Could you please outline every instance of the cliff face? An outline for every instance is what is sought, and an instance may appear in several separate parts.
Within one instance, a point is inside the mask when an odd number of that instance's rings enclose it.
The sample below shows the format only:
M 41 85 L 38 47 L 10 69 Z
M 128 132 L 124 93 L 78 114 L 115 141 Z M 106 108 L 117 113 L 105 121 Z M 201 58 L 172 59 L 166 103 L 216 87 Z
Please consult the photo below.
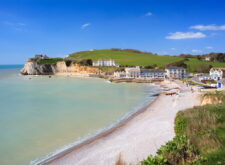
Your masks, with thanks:
M 203 97 L 201 106 L 202 105 L 211 104 L 219 104 L 223 102 L 221 99 L 217 98 L 213 98 L 207 96 Z
M 46 75 L 53 74 L 54 72 L 54 67 L 50 64 L 45 64 L 41 65 L 36 62 L 26 62 L 23 69 L 21 70 L 21 74 L 26 75 Z
M 29 62 L 29 61 L 25 63 L 24 67 L 21 71 L 21 74 L 26 75 L 50 75 L 60 73 L 74 73 L 85 74 L 89 74 L 98 73 L 100 69 L 92 67 L 88 66 L 83 66 L 76 64 L 71 64 L 68 67 L 64 61 L 58 62 L 55 64 L 39 64 L 36 62 Z

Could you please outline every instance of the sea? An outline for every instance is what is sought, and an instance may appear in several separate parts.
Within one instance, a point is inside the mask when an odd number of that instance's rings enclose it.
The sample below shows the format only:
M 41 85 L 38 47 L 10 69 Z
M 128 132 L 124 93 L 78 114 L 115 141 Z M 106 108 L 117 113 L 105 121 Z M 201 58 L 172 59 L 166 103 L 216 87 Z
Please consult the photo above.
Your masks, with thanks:
M 155 96 L 160 90 L 158 86 L 151 84 L 119 83 L 111 83 L 106 80 L 95 78 L 80 78 L 61 76 L 22 76 L 19 72 L 23 65 L 0 65 L 0 165 L 25 165 L 32 164 L 55 153 L 60 152 L 84 140 L 94 136 L 99 133 L 113 126 L 120 121 L 125 119 L 146 105 L 155 98 Z

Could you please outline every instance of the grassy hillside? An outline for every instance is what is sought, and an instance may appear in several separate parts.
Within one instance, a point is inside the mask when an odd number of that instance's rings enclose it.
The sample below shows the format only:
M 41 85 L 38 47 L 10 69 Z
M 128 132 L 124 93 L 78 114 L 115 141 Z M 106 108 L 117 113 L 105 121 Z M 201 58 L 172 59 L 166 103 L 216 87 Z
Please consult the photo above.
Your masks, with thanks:
M 125 66 L 127 65 L 130 66 L 138 66 L 136 65 L 143 66 L 148 66 L 152 65 L 157 64 L 158 67 L 164 67 L 168 64 L 179 61 L 183 59 L 182 57 L 166 56 L 155 55 L 153 54 L 140 52 L 119 50 L 106 49 L 104 50 L 85 51 L 71 54 L 70 57 L 74 58 L 75 59 L 91 59 L 95 61 L 99 59 L 114 59 L 117 64 Z M 225 63 L 219 62 L 210 62 L 198 60 L 197 58 L 190 58 L 185 62 L 187 65 L 187 67 L 190 72 L 196 72 L 196 67 L 199 65 L 206 64 L 211 65 L 215 67 L 225 67 Z
M 145 53 L 140 53 L 127 51 L 109 50 L 95 50 L 93 51 L 87 51 L 75 53 L 70 55 L 70 57 L 72 57 L 76 59 L 91 59 L 94 61 L 98 60 L 99 59 L 114 59 L 117 64 L 121 65 L 125 65 L 136 66 L 136 65 L 143 66 L 147 66 L 155 64 L 159 67 L 165 66 L 167 64 L 181 60 L 183 58 L 178 57 L 166 56 L 158 56 L 153 54 Z
M 214 67 L 225 67 L 225 63 L 223 62 L 211 62 L 198 60 L 197 58 L 189 58 L 188 61 L 184 62 L 187 64 L 189 72 L 190 71 L 191 71 L 195 72 L 197 68 L 197 66 L 206 64 L 211 65 Z
M 206 94 L 207 97 L 218 101 L 215 104 L 195 107 L 178 113 L 175 122 L 175 127 L 176 137 L 165 145 L 161 146 L 157 153 L 156 157 L 149 156 L 146 160 L 142 161 L 142 165 L 210 165 L 225 164 L 225 102 L 225 94 L 222 92 L 217 92 L 215 93 Z M 217 104 L 218 102 L 223 102 L 219 104 Z

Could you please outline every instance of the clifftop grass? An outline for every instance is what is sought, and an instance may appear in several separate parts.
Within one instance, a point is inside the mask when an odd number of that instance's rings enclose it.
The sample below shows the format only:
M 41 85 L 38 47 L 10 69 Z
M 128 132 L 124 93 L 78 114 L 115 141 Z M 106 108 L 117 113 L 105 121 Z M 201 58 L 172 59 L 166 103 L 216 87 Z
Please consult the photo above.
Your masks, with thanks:
M 142 161 L 142 165 L 214 165 L 225 164 L 225 104 L 224 102 L 225 98 L 225 94 L 222 92 L 218 92 L 214 93 L 209 93 L 204 95 L 204 97 L 210 97 L 213 99 L 219 99 L 224 101 L 220 104 L 216 103 L 211 105 L 199 106 L 184 111 L 180 111 L 177 115 L 175 121 L 175 129 L 176 137 L 171 141 L 161 147 L 158 151 L 156 157 L 149 156 L 146 160 Z

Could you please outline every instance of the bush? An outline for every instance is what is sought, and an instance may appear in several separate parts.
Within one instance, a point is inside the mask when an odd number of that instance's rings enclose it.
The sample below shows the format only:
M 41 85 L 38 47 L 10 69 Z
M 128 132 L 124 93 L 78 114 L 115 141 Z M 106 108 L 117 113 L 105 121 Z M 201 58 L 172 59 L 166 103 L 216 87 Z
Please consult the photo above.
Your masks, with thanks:
M 79 61 L 78 64 L 86 66 L 92 66 L 92 60 L 90 59 L 83 59 Z
M 157 64 L 153 64 L 153 65 L 146 66 L 143 68 L 148 69 L 153 69 L 157 68 Z
M 65 63 L 67 67 L 71 66 L 72 62 L 72 60 L 65 60 Z
M 196 66 L 196 67 L 194 71 L 195 72 L 204 73 L 208 73 L 213 66 L 208 64 L 203 64 Z
M 187 64 L 185 62 L 189 60 L 187 59 L 183 59 L 183 60 L 171 63 L 166 65 L 166 67 L 180 67 L 187 68 Z
M 151 155 L 147 157 L 147 159 L 142 161 L 141 164 L 142 165 L 164 165 L 168 164 L 168 163 L 167 159 L 163 158 L 163 156 L 161 155 L 157 155 L 159 156 L 154 157 Z
M 60 61 L 63 61 L 63 58 L 50 58 L 48 59 L 39 59 L 38 58 L 37 63 L 42 64 L 55 64 Z

